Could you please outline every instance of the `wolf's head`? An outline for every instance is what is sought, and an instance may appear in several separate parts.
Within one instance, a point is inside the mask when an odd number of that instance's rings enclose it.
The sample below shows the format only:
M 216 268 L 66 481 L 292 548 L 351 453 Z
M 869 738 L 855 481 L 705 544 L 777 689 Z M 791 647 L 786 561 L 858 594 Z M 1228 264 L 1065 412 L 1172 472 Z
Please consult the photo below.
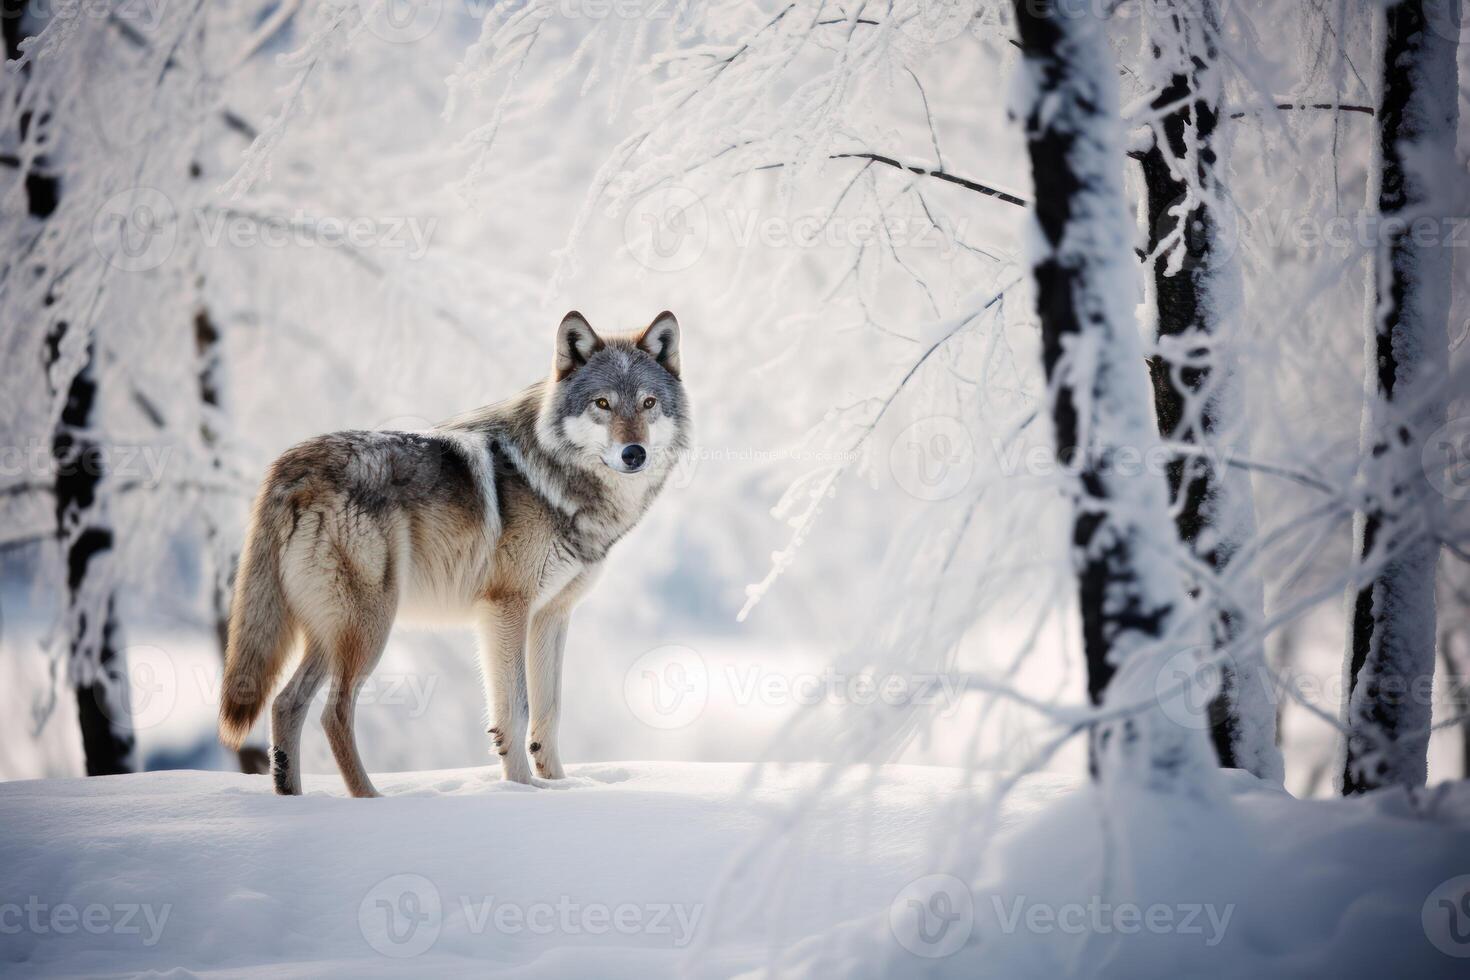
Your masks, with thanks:
M 600 337 L 581 314 L 574 311 L 564 317 L 557 331 L 555 358 L 540 421 L 541 439 L 557 449 L 568 452 L 585 464 L 627 475 L 665 471 L 686 444 L 689 418 L 681 378 L 679 326 L 672 313 L 662 312 L 641 333 Z

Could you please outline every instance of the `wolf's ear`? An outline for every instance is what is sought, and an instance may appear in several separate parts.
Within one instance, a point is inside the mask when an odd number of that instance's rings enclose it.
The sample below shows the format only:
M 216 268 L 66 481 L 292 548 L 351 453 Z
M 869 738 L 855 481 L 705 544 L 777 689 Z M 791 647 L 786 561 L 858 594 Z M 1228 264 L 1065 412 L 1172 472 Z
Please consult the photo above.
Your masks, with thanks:
M 556 341 L 556 352 L 554 362 L 554 376 L 557 381 L 562 380 L 584 365 L 591 356 L 604 347 L 604 343 L 581 314 L 576 311 L 569 311 L 558 326 Z
M 637 345 L 652 356 L 666 369 L 677 378 L 680 374 L 679 346 L 680 330 L 678 322 L 671 312 L 666 311 L 659 313 L 638 338 Z

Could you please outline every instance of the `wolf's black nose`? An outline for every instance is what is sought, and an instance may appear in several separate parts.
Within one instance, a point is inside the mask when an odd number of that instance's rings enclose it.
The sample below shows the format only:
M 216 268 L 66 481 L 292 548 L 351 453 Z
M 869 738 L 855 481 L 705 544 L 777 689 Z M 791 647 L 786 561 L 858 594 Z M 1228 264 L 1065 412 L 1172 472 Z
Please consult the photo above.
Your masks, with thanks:
M 624 463 L 630 470 L 639 470 L 644 464 L 647 457 L 646 451 L 642 445 L 633 444 L 625 447 L 622 451 L 621 456 Z

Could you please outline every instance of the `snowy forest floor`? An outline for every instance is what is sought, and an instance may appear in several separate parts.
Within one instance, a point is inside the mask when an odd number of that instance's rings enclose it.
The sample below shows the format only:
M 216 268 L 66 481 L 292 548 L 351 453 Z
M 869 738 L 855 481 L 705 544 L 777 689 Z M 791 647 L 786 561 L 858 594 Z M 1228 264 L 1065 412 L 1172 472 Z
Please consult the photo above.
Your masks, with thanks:
M 1464 976 L 1462 953 L 1436 919 L 1435 889 L 1470 868 L 1470 783 L 1449 784 L 1413 797 L 1397 791 L 1346 801 L 1302 801 L 1231 772 L 1226 797 L 1207 806 L 1140 796 L 1112 810 L 1130 829 L 1103 847 L 1095 791 L 1070 775 L 1038 774 L 1021 780 L 1000 811 L 999 834 L 970 890 L 949 889 L 941 857 L 962 835 L 936 843 L 935 817 L 961 797 L 985 798 L 995 779 L 937 767 L 886 766 L 858 804 L 846 795 L 808 813 L 814 822 L 775 883 L 744 877 L 781 850 L 772 828 L 820 767 L 661 763 L 573 765 L 565 782 L 528 787 L 500 783 L 493 768 L 379 775 L 380 800 L 348 800 L 337 776 L 308 776 L 305 798 L 276 798 L 266 777 L 195 771 L 0 783 L 0 973 L 35 975 L 485 976 L 729 976 L 778 964 L 789 975 L 1140 976 Z

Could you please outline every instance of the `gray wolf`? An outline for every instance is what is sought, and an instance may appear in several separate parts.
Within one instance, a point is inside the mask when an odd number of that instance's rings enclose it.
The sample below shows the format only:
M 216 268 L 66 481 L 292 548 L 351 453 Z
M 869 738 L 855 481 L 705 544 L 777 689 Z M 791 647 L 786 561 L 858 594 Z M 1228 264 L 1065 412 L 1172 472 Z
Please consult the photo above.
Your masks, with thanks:
M 299 666 L 271 705 L 272 772 L 278 794 L 301 794 L 299 746 L 307 708 L 324 681 L 332 682 L 322 720 L 336 762 L 353 796 L 377 796 L 355 745 L 354 721 L 356 694 L 381 657 L 391 626 L 400 615 L 464 622 L 478 627 L 491 733 L 505 780 L 531 783 L 530 756 L 540 777 L 559 780 L 564 774 L 557 743 L 561 670 L 571 611 L 596 579 L 610 548 L 636 524 L 664 485 L 677 455 L 688 446 L 690 417 L 681 375 L 679 324 L 665 311 L 637 334 L 600 337 L 579 313 L 570 312 L 557 327 L 552 373 L 513 398 L 457 417 L 424 432 L 346 431 L 320 436 L 289 449 L 271 465 L 255 501 L 235 584 L 220 705 L 220 739 L 237 749 L 265 705 L 294 650 L 302 650 Z

